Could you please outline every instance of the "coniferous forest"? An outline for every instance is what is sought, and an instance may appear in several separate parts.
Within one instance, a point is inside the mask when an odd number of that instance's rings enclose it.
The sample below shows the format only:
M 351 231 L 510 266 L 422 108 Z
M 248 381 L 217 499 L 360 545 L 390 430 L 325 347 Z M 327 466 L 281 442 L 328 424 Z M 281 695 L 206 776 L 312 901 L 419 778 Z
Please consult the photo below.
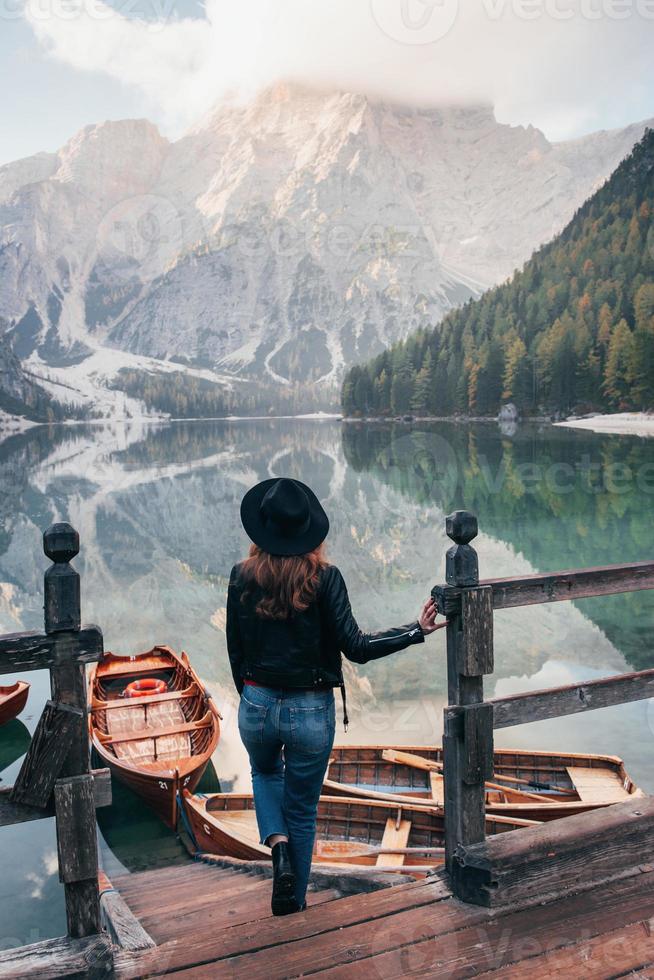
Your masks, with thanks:
M 342 390 L 342 409 L 347 416 L 395 416 L 409 413 L 420 416 L 495 416 L 503 403 L 514 402 L 523 415 L 557 415 L 589 411 L 649 410 L 654 406 L 654 132 L 650 129 L 604 185 L 580 208 L 566 228 L 551 242 L 540 248 L 522 268 L 508 281 L 447 315 L 437 327 L 420 331 L 346 374 Z

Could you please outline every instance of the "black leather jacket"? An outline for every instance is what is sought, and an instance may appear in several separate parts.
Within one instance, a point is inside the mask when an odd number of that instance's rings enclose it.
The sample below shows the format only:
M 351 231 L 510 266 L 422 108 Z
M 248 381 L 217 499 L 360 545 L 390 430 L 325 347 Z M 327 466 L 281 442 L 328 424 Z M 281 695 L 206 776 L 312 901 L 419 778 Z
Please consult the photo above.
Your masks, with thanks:
M 228 651 L 234 682 L 240 695 L 245 678 L 267 686 L 285 688 L 305 688 L 325 686 L 342 686 L 341 652 L 352 662 L 362 663 L 381 658 L 414 644 L 424 642 L 424 635 L 418 622 L 376 633 L 362 633 L 353 616 L 344 579 L 337 567 L 329 565 L 322 571 L 316 598 L 307 610 L 286 620 L 271 620 L 256 615 L 255 608 L 263 592 L 249 582 L 243 602 L 244 586 L 238 563 L 232 570 L 228 589 L 226 630 Z

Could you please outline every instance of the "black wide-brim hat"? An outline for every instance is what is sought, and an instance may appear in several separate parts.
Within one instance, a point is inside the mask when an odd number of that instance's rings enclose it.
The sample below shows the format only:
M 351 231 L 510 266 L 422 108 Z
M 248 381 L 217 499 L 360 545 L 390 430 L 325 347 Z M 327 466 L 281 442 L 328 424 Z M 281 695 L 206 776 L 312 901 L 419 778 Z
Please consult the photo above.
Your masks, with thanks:
M 300 481 L 288 478 L 273 478 L 261 482 L 247 492 L 242 500 L 240 512 L 243 526 L 250 539 L 265 552 L 279 556 L 293 556 L 311 552 L 321 544 L 329 530 L 329 520 L 314 492 Z

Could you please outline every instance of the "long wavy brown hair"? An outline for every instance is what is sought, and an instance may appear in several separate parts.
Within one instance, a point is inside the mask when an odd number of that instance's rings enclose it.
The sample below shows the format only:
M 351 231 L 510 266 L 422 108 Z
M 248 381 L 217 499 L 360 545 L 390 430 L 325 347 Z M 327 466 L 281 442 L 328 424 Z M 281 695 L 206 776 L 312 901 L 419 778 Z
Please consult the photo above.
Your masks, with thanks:
M 250 547 L 248 558 L 242 563 L 242 575 L 247 584 L 243 594 L 244 600 L 254 583 L 265 593 L 256 605 L 256 613 L 263 618 L 280 620 L 288 618 L 294 614 L 306 610 L 315 597 L 321 571 L 327 564 L 323 542 L 317 548 L 308 553 L 296 556 L 277 556 L 269 554 L 253 543 Z

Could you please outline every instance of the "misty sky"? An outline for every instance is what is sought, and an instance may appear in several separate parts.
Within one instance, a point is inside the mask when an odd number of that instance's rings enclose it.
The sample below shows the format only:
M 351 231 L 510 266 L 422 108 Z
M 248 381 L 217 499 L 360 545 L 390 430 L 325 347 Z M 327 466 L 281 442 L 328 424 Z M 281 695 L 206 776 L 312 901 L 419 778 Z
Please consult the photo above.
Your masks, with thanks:
M 350 89 L 404 103 L 492 102 L 500 122 L 538 125 L 550 139 L 564 139 L 654 116 L 654 0 L 307 0 L 111 0 L 111 6 L 101 0 L 0 0 L 0 80 L 3 92 L 0 163 L 38 152 L 57 149 L 83 125 L 108 119 L 147 116 L 174 138 L 228 92 L 244 98 L 281 77 L 315 85 Z

